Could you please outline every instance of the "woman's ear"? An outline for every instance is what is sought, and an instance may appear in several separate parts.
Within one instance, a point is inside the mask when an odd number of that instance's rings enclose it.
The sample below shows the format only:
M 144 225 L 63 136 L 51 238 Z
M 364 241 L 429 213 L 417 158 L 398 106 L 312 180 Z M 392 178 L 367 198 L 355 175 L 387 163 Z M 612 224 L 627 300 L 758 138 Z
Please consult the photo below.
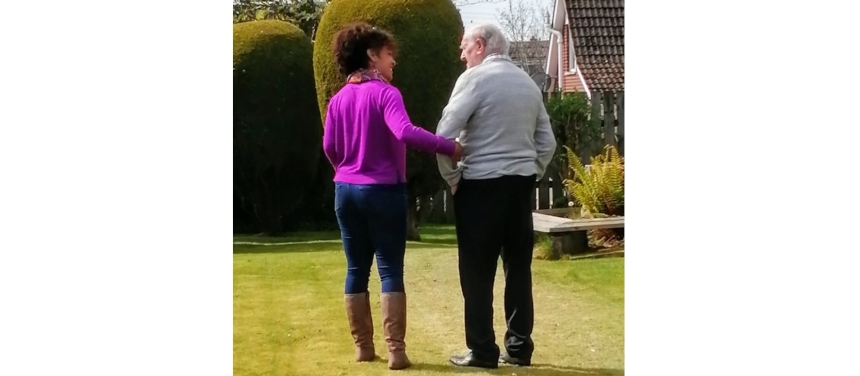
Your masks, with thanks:
M 366 52 L 369 57 L 369 61 L 368 68 L 372 69 L 376 69 L 375 65 L 378 60 L 379 60 L 379 56 L 370 49 L 369 50 L 368 48 Z

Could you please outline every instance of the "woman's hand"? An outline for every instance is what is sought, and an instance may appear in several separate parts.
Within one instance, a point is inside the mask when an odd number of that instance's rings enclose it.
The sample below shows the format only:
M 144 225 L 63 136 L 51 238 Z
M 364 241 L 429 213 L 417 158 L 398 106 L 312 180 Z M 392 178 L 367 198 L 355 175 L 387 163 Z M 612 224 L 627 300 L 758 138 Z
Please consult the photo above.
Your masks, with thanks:
M 455 141 L 455 147 L 454 152 L 450 157 L 452 161 L 452 168 L 456 169 L 457 167 L 457 163 L 461 160 L 462 156 L 463 149 L 462 145 L 458 142 Z

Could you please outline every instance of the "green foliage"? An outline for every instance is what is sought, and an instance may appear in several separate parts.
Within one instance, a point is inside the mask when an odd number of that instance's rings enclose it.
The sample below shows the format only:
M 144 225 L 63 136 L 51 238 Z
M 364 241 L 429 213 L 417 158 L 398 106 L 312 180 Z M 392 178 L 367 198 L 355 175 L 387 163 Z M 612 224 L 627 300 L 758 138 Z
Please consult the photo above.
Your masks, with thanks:
M 534 239 L 533 258 L 540 260 L 548 260 L 553 259 L 552 248 L 552 240 L 548 234 L 539 232 L 535 232 Z
M 292 224 L 290 230 L 299 229 L 309 231 L 339 229 L 335 214 L 334 203 L 334 181 L 333 183 L 334 172 L 330 163 L 323 153 L 320 153 L 317 163 L 317 174 L 315 180 L 311 182 L 309 191 L 304 197 L 301 204 L 296 210 L 301 213 L 301 221 Z
M 591 106 L 587 97 L 584 93 L 566 93 L 562 95 L 554 95 L 547 100 L 546 107 L 558 145 L 573 149 L 577 155 L 591 155 L 598 150 L 603 137 L 600 125 L 590 121 L 589 117 Z M 557 148 L 556 161 L 566 162 L 563 148 Z
M 619 156 L 617 149 L 608 144 L 605 148 L 605 154 L 594 157 L 588 171 L 570 148 L 565 147 L 571 168 L 575 173 L 575 180 L 565 179 L 564 183 L 572 199 L 581 206 L 586 213 L 585 217 L 618 216 L 624 216 L 624 170 L 623 157 Z
M 570 201 L 567 197 L 562 196 L 553 200 L 552 205 L 553 208 L 561 208 L 566 207 L 568 206 Z M 554 180 L 558 177 L 553 176 Z
M 324 117 L 330 98 L 344 86 L 345 78 L 338 71 L 332 48 L 333 37 L 344 25 L 357 21 L 363 21 L 391 32 L 397 41 L 398 51 L 392 84 L 401 91 L 409 117 L 414 124 L 435 133 L 435 129 L 458 76 L 464 69 L 464 65 L 459 59 L 459 45 L 464 31 L 460 15 L 450 0 L 333 0 L 327 6 L 320 21 L 314 45 L 313 63 L 320 113 Z M 407 160 L 407 172 L 408 190 L 411 198 L 433 195 L 441 189 L 444 183 L 439 175 L 434 155 L 409 149 Z
M 281 233 L 286 224 L 295 219 L 291 217 L 316 175 L 321 146 L 321 124 L 315 96 L 312 68 L 312 46 L 309 37 L 294 25 L 282 21 L 267 20 L 238 23 L 234 24 L 233 74 L 234 158 L 234 208 L 239 207 L 252 222 L 252 228 L 271 234 Z
M 234 0 L 233 9 L 233 23 L 261 20 L 279 20 L 289 22 L 297 26 L 313 39 L 321 15 L 326 5 L 327 1 L 314 0 Z

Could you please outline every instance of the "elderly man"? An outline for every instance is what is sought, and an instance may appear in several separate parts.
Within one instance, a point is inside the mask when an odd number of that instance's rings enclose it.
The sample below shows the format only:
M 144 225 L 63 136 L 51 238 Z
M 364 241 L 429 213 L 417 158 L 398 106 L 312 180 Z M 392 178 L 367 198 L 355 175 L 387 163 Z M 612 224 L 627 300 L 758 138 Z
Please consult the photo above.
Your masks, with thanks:
M 465 337 L 469 352 L 463 356 L 453 356 L 450 360 L 454 365 L 497 368 L 499 362 L 526 366 L 530 365 L 534 346 L 531 336 L 534 322 L 531 273 L 533 238 L 531 195 L 535 188 L 535 181 L 541 178 L 556 149 L 556 143 L 540 90 L 527 73 L 513 64 L 507 55 L 509 44 L 498 27 L 489 24 L 477 26 L 465 33 L 461 45 L 461 60 L 466 61 L 467 69 L 458 79 L 437 128 L 437 134 L 449 139 L 459 138 L 464 150 L 461 162 L 457 166 L 447 157 L 437 156 L 441 175 L 451 187 L 454 198 L 460 281 L 465 305 Z M 493 288 L 498 259 L 501 255 L 505 276 L 504 306 L 507 329 L 504 337 L 506 353 L 500 354 L 493 328 Z

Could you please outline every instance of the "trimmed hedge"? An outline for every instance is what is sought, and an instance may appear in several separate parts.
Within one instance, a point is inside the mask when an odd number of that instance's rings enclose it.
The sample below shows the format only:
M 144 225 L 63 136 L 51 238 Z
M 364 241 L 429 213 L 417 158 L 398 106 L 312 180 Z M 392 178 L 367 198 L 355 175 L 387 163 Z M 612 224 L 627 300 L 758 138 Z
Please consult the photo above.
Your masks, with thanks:
M 251 224 L 243 224 L 245 228 L 272 234 L 280 234 L 288 223 L 295 221 L 294 212 L 316 177 L 318 160 L 321 150 L 322 128 L 313 79 L 312 56 L 312 43 L 308 36 L 294 25 L 283 21 L 262 20 L 234 24 L 233 74 L 234 158 L 234 199 L 239 202 L 233 208 L 241 208 L 245 213 L 234 214 L 234 218 L 250 218 Z

